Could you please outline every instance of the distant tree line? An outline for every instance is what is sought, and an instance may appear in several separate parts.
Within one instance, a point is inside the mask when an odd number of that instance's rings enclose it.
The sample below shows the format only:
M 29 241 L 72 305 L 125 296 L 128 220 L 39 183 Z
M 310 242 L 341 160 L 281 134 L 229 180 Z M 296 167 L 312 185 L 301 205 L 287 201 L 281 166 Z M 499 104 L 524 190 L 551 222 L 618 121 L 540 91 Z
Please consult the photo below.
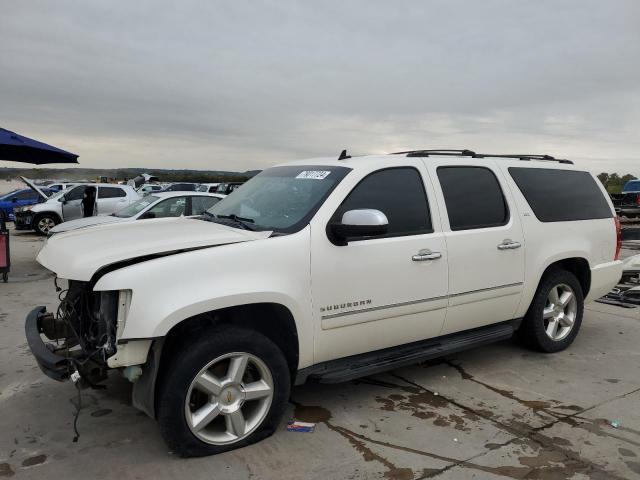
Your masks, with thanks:
M 133 168 L 105 169 L 73 168 L 54 169 L 46 168 L 0 168 L 0 179 L 14 179 L 23 176 L 34 179 L 50 179 L 76 181 L 95 181 L 100 177 L 106 177 L 112 181 L 119 181 L 131 179 L 143 173 L 147 173 L 158 177 L 161 182 L 180 182 L 209 183 L 245 181 L 259 172 L 255 170 L 243 172 L 212 171 L 177 169 L 155 169 Z
M 627 182 L 631 180 L 636 180 L 637 178 L 630 174 L 626 174 L 622 176 L 616 173 L 609 173 L 603 172 L 597 175 L 597 176 L 604 186 L 609 193 L 620 193 Z

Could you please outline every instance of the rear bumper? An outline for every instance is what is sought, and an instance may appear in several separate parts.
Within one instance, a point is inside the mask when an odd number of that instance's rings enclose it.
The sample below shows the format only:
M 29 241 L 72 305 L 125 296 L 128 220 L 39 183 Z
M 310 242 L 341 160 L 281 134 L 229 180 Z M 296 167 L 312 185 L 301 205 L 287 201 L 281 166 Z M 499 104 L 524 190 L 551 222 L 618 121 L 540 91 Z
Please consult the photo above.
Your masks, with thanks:
M 617 214 L 619 215 L 626 216 L 639 216 L 640 214 L 640 206 L 620 206 L 615 209 Z
M 46 307 L 40 306 L 35 308 L 27 315 L 25 323 L 25 333 L 29 347 L 37 362 L 41 370 L 49 377 L 58 381 L 63 381 L 69 378 L 72 368 L 71 361 L 67 358 L 57 354 L 42 340 L 40 323 L 42 315 L 46 312 Z
M 622 276 L 623 266 L 623 261 L 615 261 L 597 265 L 591 269 L 591 284 L 589 293 L 585 299 L 585 303 L 593 301 L 607 294 L 620 280 Z

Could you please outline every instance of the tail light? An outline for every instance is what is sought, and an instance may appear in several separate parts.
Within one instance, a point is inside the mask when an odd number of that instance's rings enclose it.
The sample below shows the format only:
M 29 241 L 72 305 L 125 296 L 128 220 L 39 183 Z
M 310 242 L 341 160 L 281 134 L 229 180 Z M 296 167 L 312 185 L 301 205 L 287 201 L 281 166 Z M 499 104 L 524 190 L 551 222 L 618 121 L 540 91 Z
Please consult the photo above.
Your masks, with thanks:
M 622 243 L 622 238 L 621 225 L 619 217 L 616 216 L 615 218 L 616 238 L 617 236 L 616 243 L 616 247 L 615 256 L 614 260 L 619 260 L 620 258 L 620 254 Z
M 639 193 L 636 197 L 636 204 L 640 206 L 640 195 Z

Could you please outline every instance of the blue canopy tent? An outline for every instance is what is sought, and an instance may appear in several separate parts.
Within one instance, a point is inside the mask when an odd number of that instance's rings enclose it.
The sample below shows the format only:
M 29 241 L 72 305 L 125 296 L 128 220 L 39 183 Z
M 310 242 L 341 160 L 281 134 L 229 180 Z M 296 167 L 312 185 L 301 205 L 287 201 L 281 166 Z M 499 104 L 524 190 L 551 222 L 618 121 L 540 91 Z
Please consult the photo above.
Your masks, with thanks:
M 78 155 L 63 150 L 58 148 L 29 138 L 8 130 L 0 128 L 0 160 L 4 160 L 18 162 L 35 164 L 39 165 L 57 163 L 78 163 Z
M 0 160 L 19 162 L 39 165 L 57 163 L 78 163 L 78 155 L 63 150 L 58 148 L 29 138 L 8 130 L 0 128 Z M 4 218 L 0 218 L 0 276 L 5 283 L 7 282 L 10 265 L 9 242 L 9 232 L 6 227 Z

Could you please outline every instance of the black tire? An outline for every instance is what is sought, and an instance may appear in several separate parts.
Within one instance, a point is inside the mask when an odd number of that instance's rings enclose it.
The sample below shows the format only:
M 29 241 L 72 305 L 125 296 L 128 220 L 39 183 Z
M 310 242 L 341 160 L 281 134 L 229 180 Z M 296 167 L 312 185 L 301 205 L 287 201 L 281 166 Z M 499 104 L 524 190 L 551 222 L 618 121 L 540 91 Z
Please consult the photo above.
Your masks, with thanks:
M 157 418 L 163 438 L 172 451 L 183 457 L 194 457 L 212 455 L 239 448 L 255 443 L 273 434 L 278 426 L 287 404 L 291 386 L 290 371 L 283 354 L 273 342 L 258 332 L 232 326 L 225 326 L 200 331 L 198 335 L 185 340 L 179 348 L 173 348 L 169 358 L 162 361 L 163 371 L 159 381 L 156 399 Z M 186 396 L 192 381 L 204 366 L 218 357 L 234 352 L 245 352 L 257 357 L 268 367 L 274 383 L 272 401 L 265 419 L 248 436 L 233 443 L 222 445 L 212 445 L 201 440 L 192 433 L 185 417 L 185 406 Z
M 59 224 L 60 222 L 59 218 L 56 215 L 48 213 L 37 214 L 33 219 L 32 227 L 37 234 L 44 236 L 48 235 L 48 230 L 41 229 L 40 224 L 43 220 L 48 220 L 54 224 L 54 226 Z
M 562 351 L 571 345 L 578 333 L 581 325 L 584 307 L 584 297 L 581 284 L 573 273 L 558 268 L 548 271 L 542 278 L 535 295 L 518 332 L 519 338 L 530 348 L 547 353 Z M 553 340 L 546 332 L 543 310 L 547 304 L 547 299 L 552 289 L 560 285 L 567 285 L 573 290 L 576 300 L 576 312 L 571 329 L 564 339 Z

